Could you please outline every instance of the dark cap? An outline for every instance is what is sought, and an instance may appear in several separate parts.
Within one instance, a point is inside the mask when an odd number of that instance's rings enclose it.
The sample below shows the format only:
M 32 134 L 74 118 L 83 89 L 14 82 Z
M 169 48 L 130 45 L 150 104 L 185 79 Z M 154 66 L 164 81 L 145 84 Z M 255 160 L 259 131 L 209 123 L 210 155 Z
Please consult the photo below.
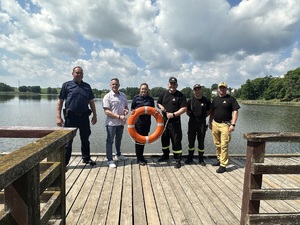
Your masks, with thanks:
M 223 87 L 227 88 L 227 84 L 224 82 L 220 82 L 222 83 L 219 83 L 218 87 Z
M 170 76 L 169 83 L 177 83 L 177 79 L 175 77 L 171 77 Z
M 193 88 L 193 89 L 197 88 L 201 88 L 203 87 L 199 84 L 195 84 Z

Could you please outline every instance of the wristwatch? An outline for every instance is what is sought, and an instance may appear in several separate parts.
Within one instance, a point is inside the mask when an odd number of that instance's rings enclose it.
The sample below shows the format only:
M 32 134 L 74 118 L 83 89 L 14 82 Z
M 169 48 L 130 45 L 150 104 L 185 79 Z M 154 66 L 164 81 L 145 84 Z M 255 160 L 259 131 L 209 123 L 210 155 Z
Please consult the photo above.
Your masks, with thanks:
M 234 127 L 235 127 L 235 124 L 230 124 Z
M 176 117 L 175 113 L 173 113 L 173 117 Z

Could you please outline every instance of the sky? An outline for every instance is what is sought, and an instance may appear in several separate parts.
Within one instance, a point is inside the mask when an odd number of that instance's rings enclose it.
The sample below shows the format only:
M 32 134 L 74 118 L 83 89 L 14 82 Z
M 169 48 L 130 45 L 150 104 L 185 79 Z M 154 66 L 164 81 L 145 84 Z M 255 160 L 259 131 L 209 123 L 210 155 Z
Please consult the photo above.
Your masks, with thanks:
M 300 0 L 146 0 L 0 0 L 0 82 L 15 87 L 22 86 L 61 87 L 62 83 L 72 79 L 72 68 L 80 65 L 84 71 L 84 80 L 97 89 L 109 89 L 110 78 L 118 77 L 122 88 L 131 87 L 139 87 L 141 83 L 147 82 L 150 88 L 157 87 L 167 87 L 169 77 L 173 76 L 178 79 L 178 89 L 190 87 L 197 83 L 209 88 L 214 84 L 224 81 L 232 88 L 238 88 L 248 80 L 268 76 L 279 77 L 300 66 Z

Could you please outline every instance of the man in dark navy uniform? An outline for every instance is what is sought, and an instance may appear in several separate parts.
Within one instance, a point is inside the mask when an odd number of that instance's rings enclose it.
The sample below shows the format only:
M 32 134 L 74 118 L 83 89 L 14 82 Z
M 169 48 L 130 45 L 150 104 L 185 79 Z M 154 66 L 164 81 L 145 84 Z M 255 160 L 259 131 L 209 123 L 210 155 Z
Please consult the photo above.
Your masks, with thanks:
M 165 161 L 169 159 L 169 155 L 170 151 L 169 149 L 170 141 L 171 140 L 174 158 L 176 161 L 175 168 L 181 168 L 182 146 L 182 131 L 181 124 L 180 115 L 187 111 L 187 104 L 185 96 L 181 92 L 177 90 L 178 85 L 176 77 L 170 77 L 168 85 L 168 90 L 160 95 L 157 101 L 157 106 L 161 109 L 165 123 L 166 128 L 164 132 L 161 137 L 162 148 L 163 154 L 158 161 Z
M 89 116 L 92 112 L 93 115 L 91 121 L 93 125 L 97 123 L 96 107 L 94 101 L 94 95 L 91 88 L 89 84 L 83 81 L 83 69 L 78 66 L 73 68 L 72 76 L 73 74 L 73 80 L 64 83 L 60 92 L 58 98 L 56 110 L 57 118 L 57 125 L 67 127 L 76 127 L 79 129 L 80 133 L 81 144 L 82 162 L 88 164 L 93 165 L 97 164 L 90 157 L 90 146 L 89 137 L 91 133 Z M 73 139 L 66 144 L 65 159 L 65 163 L 67 166 L 71 157 Z M 65 123 L 61 116 L 62 107 L 65 100 L 65 107 L 64 111 Z

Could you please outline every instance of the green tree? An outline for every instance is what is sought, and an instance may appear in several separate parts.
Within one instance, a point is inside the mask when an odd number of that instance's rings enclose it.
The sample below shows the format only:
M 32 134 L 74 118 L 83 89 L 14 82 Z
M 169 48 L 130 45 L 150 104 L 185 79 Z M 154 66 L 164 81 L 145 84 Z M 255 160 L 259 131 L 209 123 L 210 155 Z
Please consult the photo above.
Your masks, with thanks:
M 14 88 L 4 83 L 0 83 L 0 91 L 7 92 L 15 91 L 14 90 Z
M 193 92 L 192 88 L 188 87 L 186 87 L 181 90 L 181 91 L 185 96 L 186 98 L 190 98 L 194 95 Z
M 299 67 L 294 70 L 286 72 L 288 73 L 284 76 L 284 87 L 286 91 L 285 95 L 285 99 L 288 100 L 292 100 L 298 98 L 300 98 L 300 67 Z
M 150 90 L 150 95 L 153 97 L 158 98 L 162 93 L 166 91 L 166 89 L 161 87 L 155 87 Z
M 28 87 L 26 86 L 21 86 L 18 88 L 19 92 L 27 92 L 28 91 Z

